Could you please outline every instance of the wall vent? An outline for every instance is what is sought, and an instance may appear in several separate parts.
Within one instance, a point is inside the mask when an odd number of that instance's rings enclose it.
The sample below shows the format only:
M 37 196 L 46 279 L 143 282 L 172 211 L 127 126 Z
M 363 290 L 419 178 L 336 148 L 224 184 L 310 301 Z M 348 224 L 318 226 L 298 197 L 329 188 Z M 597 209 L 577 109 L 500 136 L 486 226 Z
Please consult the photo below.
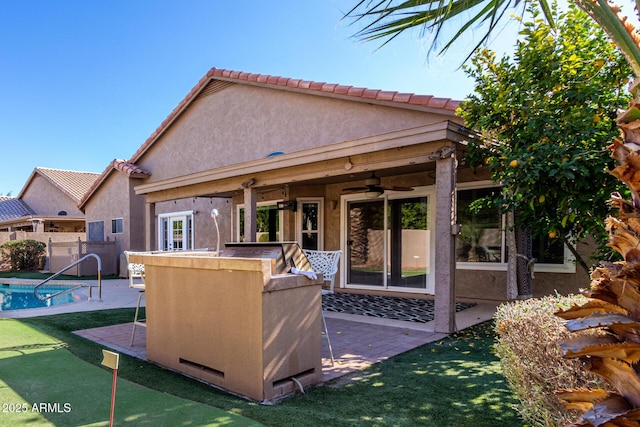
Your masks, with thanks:
M 195 100 L 198 100 L 213 94 L 221 91 L 237 83 L 218 80 L 212 80 L 198 95 Z
M 179 358 L 179 363 L 204 372 L 224 379 L 225 375 L 224 372 L 211 367 L 194 362 L 183 358 Z

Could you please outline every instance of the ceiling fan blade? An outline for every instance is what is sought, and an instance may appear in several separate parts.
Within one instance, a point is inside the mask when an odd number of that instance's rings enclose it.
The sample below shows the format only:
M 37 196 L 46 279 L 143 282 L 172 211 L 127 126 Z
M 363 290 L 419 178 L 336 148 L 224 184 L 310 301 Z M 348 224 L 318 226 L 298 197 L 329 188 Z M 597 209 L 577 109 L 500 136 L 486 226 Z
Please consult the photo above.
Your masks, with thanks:
M 380 188 L 382 188 L 386 190 L 399 191 L 413 191 L 414 189 L 413 187 L 409 187 L 393 186 L 383 186 Z

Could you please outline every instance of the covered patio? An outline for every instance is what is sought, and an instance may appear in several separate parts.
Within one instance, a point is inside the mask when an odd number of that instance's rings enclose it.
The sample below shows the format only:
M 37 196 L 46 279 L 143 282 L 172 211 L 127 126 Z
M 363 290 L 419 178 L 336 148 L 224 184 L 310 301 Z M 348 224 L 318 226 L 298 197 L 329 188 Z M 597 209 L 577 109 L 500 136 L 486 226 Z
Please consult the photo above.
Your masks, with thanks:
M 431 239 L 422 244 L 434 248 L 424 248 L 425 257 L 433 256 L 427 279 L 435 296 L 435 332 L 449 333 L 457 331 L 454 314 L 455 298 L 455 236 L 457 232 L 455 206 L 458 157 L 463 151 L 468 132 L 465 128 L 451 121 L 442 122 L 286 153 L 282 152 L 260 159 L 221 167 L 205 171 L 140 184 L 135 187 L 136 194 L 145 196 L 147 249 L 161 247 L 159 232 L 157 206 L 176 200 L 195 199 L 226 199 L 232 204 L 231 237 L 222 237 L 222 245 L 227 241 L 255 242 L 258 238 L 258 209 L 261 204 L 272 202 L 281 216 L 279 230 L 267 236 L 268 240 L 300 241 L 300 219 L 296 213 L 298 202 L 313 199 L 322 200 L 322 238 L 325 249 L 342 249 L 345 255 L 340 266 L 343 278 L 349 261 L 349 238 L 344 236 L 342 224 L 348 211 L 345 189 L 357 185 L 368 187 L 372 176 L 383 184 L 373 187 L 376 191 L 374 195 L 362 190 L 362 200 L 368 202 L 384 193 L 400 197 L 401 192 L 394 189 L 432 188 L 432 205 L 435 212 L 431 221 Z M 398 237 L 402 231 L 397 221 L 399 228 L 393 232 Z M 394 249 L 391 253 L 398 254 L 400 249 Z

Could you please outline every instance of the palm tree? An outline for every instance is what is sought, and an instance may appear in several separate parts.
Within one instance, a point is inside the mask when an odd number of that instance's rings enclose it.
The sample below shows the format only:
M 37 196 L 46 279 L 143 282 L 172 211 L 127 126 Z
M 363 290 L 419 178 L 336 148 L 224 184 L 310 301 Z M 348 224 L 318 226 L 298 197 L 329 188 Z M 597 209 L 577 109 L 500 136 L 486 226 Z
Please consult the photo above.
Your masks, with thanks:
M 474 49 L 469 52 L 467 59 L 472 55 L 476 48 L 488 41 L 490 36 L 502 21 L 509 18 L 508 11 L 519 10 L 524 11 L 531 0 L 360 0 L 345 16 L 365 24 L 355 35 L 366 41 L 383 41 L 382 46 L 408 30 L 416 29 L 433 34 L 432 49 L 436 49 L 448 26 L 457 30 L 437 53 L 443 54 L 464 34 L 474 29 L 475 26 L 483 26 L 484 32 Z M 637 75 L 640 74 L 640 48 L 635 28 L 620 13 L 620 7 L 605 0 L 573 0 L 577 5 L 588 13 L 610 36 L 612 40 L 624 53 Z M 554 27 L 554 20 L 549 0 L 536 0 L 546 19 Z M 464 23 L 464 16 L 472 16 Z
M 630 87 L 632 98 L 628 109 L 618 116 L 617 122 L 622 135 L 611 144 L 612 157 L 618 161 L 618 166 L 610 172 L 627 185 L 631 193 L 631 200 L 625 200 L 618 194 L 612 194 L 611 204 L 617 211 L 617 216 L 605 219 L 610 235 L 609 245 L 623 256 L 622 262 L 604 264 L 593 272 L 591 286 L 586 293 L 590 298 L 587 304 L 556 313 L 567 321 L 566 326 L 576 334 L 570 339 L 560 343 L 564 357 L 585 359 L 585 368 L 604 378 L 611 386 L 612 391 L 598 390 L 563 390 L 556 393 L 569 409 L 578 409 L 583 415 L 573 426 L 619 426 L 640 425 L 640 39 L 635 28 L 622 14 L 619 6 L 604 0 L 573 0 L 581 9 L 585 10 L 608 35 L 623 53 L 631 66 L 636 80 Z M 526 8 L 527 0 L 361 0 L 346 15 L 365 25 L 355 35 L 366 40 L 382 40 L 384 45 L 407 30 L 417 28 L 434 34 L 432 49 L 436 47 L 446 25 L 457 29 L 437 53 L 445 53 L 460 36 L 478 24 L 484 24 L 485 31 L 478 45 L 483 44 L 509 11 L 519 7 Z M 550 5 L 547 0 L 536 0 L 547 20 L 554 23 Z M 603 333 L 585 335 L 586 331 L 596 329 Z M 640 9 L 640 0 L 636 0 L 635 8 Z M 471 16 L 465 23 L 463 16 Z

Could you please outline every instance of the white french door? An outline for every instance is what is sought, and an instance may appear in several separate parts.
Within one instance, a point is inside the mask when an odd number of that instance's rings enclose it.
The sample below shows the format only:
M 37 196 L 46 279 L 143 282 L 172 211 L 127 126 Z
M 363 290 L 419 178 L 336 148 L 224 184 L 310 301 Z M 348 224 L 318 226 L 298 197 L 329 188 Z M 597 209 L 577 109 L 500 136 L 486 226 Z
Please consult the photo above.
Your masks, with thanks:
M 179 212 L 159 215 L 159 227 L 158 238 L 159 250 L 168 251 L 182 251 L 192 249 L 193 235 L 193 211 Z
M 297 198 L 296 233 L 296 240 L 303 249 L 318 250 L 323 250 L 324 221 L 323 216 L 323 198 Z

